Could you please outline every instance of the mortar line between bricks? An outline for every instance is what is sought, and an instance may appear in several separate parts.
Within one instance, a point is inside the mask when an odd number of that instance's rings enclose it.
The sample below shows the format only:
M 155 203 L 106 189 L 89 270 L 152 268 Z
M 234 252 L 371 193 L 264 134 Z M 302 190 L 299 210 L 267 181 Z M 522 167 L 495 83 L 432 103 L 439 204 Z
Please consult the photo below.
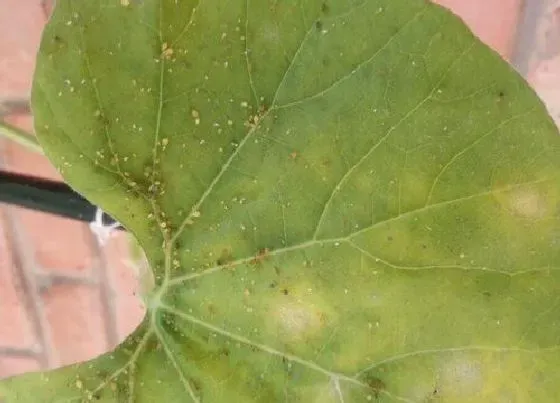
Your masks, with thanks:
M 25 358 L 32 359 L 37 361 L 38 359 L 39 352 L 31 348 L 25 348 L 5 346 L 0 346 L 0 355 L 5 356 L 21 358 Z
M 23 303 L 28 316 L 29 321 L 35 337 L 40 346 L 40 351 L 38 354 L 38 361 L 41 367 L 46 369 L 54 366 L 54 361 L 51 349 L 50 337 L 45 329 L 48 328 L 42 304 L 42 299 L 37 288 L 34 276 L 34 271 L 35 263 L 33 257 L 34 254 L 29 245 L 25 246 L 24 236 L 17 220 L 7 208 L 3 208 L 3 216 L 6 229 L 6 239 L 14 263 L 16 275 L 16 280 L 18 296 Z
M 107 260 L 104 251 L 97 238 L 90 229 L 85 227 L 86 234 L 91 252 L 93 256 L 93 265 L 94 277 L 97 281 L 97 284 L 102 312 L 102 316 L 105 327 L 105 337 L 108 350 L 113 349 L 120 342 L 118 330 L 114 292 L 109 275 Z
M 29 115 L 30 111 L 29 100 L 22 98 L 0 98 L 0 119 L 3 119 L 8 116 L 17 115 Z
M 52 344 L 47 330 L 48 328 L 46 319 L 43 308 L 42 299 L 35 281 L 35 260 L 33 247 L 28 245 L 28 251 L 24 247 L 25 243 L 19 222 L 14 216 L 10 207 L 0 206 L 0 211 L 3 217 L 4 227 L 4 234 L 11 257 L 14 269 L 14 283 L 18 299 L 23 302 L 24 308 L 27 315 L 25 319 L 29 324 L 32 330 L 35 341 L 39 346 L 36 357 L 37 362 L 41 368 L 45 369 L 53 367 L 55 363 L 52 351 Z M 0 140 L 0 169 L 6 168 L 3 158 L 5 143 Z
M 86 276 L 79 274 L 58 273 L 50 269 L 45 272 L 36 272 L 37 284 L 40 292 L 44 292 L 53 287 L 60 285 L 72 285 L 93 286 L 97 285 L 97 280 L 91 276 Z
M 530 68 L 529 64 L 536 46 L 538 25 L 546 6 L 543 1 L 537 1 L 525 0 L 521 6 L 520 17 L 517 26 L 516 34 L 514 38 L 511 60 L 512 64 L 520 74 L 526 77 Z

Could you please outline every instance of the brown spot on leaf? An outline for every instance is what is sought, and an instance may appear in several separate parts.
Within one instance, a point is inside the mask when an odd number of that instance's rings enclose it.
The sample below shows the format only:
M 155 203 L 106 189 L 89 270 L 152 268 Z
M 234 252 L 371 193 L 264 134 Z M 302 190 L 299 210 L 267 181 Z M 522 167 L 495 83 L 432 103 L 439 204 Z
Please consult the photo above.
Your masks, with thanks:
M 386 384 L 380 379 L 374 376 L 369 376 L 365 379 L 365 383 L 371 388 L 374 393 L 375 397 L 377 398 L 379 397 L 379 393 L 386 390 Z
M 207 309 L 210 315 L 214 316 L 217 312 L 217 309 L 215 305 L 211 303 L 209 303 L 207 307 Z
M 216 263 L 219 266 L 227 265 L 229 263 L 233 260 L 232 253 L 230 249 L 226 248 L 222 250 L 221 254 Z
M 269 253 L 269 249 L 267 248 L 261 248 L 258 252 L 256 256 L 251 260 L 251 264 L 258 264 L 264 261 L 265 260 Z

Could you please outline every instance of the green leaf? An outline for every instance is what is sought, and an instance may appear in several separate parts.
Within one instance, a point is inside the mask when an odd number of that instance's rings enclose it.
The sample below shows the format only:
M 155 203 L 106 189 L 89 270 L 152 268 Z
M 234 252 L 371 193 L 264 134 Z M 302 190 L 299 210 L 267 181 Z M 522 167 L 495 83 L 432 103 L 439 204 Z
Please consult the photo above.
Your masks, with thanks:
M 116 350 L 97 359 L 44 374 L 30 374 L 0 382 L 0 394 L 6 402 L 277 402 L 555 402 L 559 393 L 560 297 L 560 136 L 537 96 L 499 56 L 484 46 L 449 12 L 422 0 L 228 1 L 119 0 L 81 1 L 60 0 L 43 37 L 33 92 L 36 131 L 46 152 L 71 185 L 124 224 L 140 242 L 154 272 L 155 288 L 147 298 L 148 313 L 142 325 Z

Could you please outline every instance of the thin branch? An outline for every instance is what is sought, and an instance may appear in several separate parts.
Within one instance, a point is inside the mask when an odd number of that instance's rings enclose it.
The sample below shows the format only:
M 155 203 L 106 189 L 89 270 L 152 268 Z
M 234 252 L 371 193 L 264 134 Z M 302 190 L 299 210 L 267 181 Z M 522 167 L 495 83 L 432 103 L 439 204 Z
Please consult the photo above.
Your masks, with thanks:
M 34 136 L 18 128 L 4 122 L 0 120 L 0 135 L 1 135 L 11 140 L 16 142 L 30 150 L 43 155 L 43 150 Z

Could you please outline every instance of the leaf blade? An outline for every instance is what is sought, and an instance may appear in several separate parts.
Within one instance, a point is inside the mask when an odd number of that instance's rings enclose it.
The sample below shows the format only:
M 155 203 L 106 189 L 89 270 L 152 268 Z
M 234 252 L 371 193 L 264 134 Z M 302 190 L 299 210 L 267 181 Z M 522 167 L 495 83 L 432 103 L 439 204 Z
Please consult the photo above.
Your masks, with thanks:
M 421 1 L 310 2 L 302 3 L 144 1 L 119 3 L 108 1 L 94 5 L 61 2 L 45 35 L 34 90 L 37 131 L 46 152 L 72 184 L 122 222 L 138 237 L 154 270 L 156 289 L 148 299 L 148 317 L 133 339 L 132 355 L 136 357 L 127 378 L 116 381 L 116 392 L 102 387 L 104 401 L 189 398 L 193 401 L 463 401 L 499 399 L 553 401 L 556 391 L 552 369 L 558 361 L 558 325 L 554 319 L 557 305 L 558 267 L 559 136 L 541 103 L 518 75 L 444 10 Z M 56 371 L 65 381 L 78 371 L 92 371 L 78 389 L 67 380 L 63 389 L 78 402 L 109 376 L 93 373 L 109 358 L 102 356 L 88 370 L 85 364 Z M 20 392 L 36 376 L 8 380 L 2 393 L 16 401 L 27 401 Z

